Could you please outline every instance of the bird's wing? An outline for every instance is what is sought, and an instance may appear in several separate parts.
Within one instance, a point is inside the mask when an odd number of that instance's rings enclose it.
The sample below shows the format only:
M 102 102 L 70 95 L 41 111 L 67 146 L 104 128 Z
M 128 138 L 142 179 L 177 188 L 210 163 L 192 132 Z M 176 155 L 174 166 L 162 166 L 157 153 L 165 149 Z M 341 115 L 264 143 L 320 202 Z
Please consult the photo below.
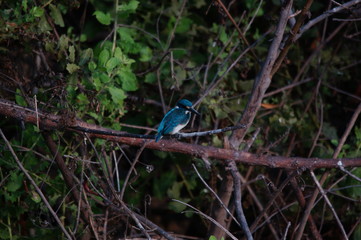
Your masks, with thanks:
M 162 135 L 163 133 L 164 135 L 165 128 L 168 121 L 169 123 L 169 119 L 171 118 L 170 116 L 175 109 L 171 109 L 170 111 L 166 113 L 166 114 L 163 118 L 159 126 L 158 127 L 158 134 Z
M 163 130 L 163 134 L 168 134 L 172 132 L 174 128 L 180 124 L 185 125 L 187 124 L 190 118 L 190 114 L 186 114 L 185 110 L 181 109 L 174 109 L 167 113 L 162 122 L 164 122 Z

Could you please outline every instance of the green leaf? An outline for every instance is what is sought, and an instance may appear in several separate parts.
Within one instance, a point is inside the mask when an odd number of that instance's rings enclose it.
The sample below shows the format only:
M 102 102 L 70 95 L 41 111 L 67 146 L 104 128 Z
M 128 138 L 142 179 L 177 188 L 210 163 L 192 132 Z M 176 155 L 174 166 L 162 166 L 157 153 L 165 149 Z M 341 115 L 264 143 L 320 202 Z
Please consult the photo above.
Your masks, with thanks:
M 73 63 L 68 63 L 70 64 L 67 64 L 66 68 L 69 73 L 71 74 L 79 70 L 80 68 L 79 66 Z
M 61 35 L 59 39 L 58 46 L 59 46 L 59 50 L 62 51 L 66 51 L 66 49 L 68 49 L 69 42 L 69 38 L 65 35 Z
M 117 31 L 120 37 L 120 39 L 124 42 L 128 43 L 132 43 L 133 45 L 134 41 L 134 40 L 132 36 L 133 31 L 132 29 L 124 28 L 118 28 Z
M 186 17 L 182 18 L 179 22 L 179 24 L 178 24 L 176 29 L 176 33 L 184 33 L 188 31 L 189 31 L 190 28 L 193 22 L 192 20 Z
M 79 103 L 85 105 L 89 104 L 89 101 L 87 97 L 84 93 L 81 93 L 77 95 L 77 99 Z
M 108 90 L 111 96 L 114 103 L 121 105 L 123 105 L 123 101 L 126 97 L 126 96 L 123 90 L 119 88 L 115 87 L 109 87 Z
M 322 133 L 329 139 L 331 140 L 336 139 L 337 141 L 338 137 L 336 128 L 329 123 L 327 122 L 325 122 L 322 129 Z
M 148 47 L 144 47 L 142 48 L 141 48 L 140 52 L 140 56 L 139 60 L 142 62 L 147 62 L 151 60 L 152 58 L 152 50 Z
M 44 14 L 42 17 L 41 15 L 40 21 L 38 23 L 38 28 L 39 28 L 41 32 L 51 31 L 52 29 L 47 20 Z M 47 44 L 50 42 L 45 43 Z
M 27 11 L 28 7 L 28 0 L 23 0 L 21 5 L 22 5 L 23 10 L 26 11 Z
M 80 56 L 79 65 L 83 65 L 90 60 L 93 56 L 93 50 L 91 48 L 87 48 L 89 49 L 86 49 L 82 51 L 81 52 Z
M 108 60 L 110 56 L 110 54 L 108 50 L 106 49 L 104 49 L 100 52 L 98 60 L 98 64 L 101 66 L 105 66 L 105 65 Z
M 2 229 L 0 229 L 0 239 L 11 239 L 11 237 L 13 238 L 16 236 L 10 236 L 10 233 L 8 229 L 6 228 Z
M 65 26 L 63 18 L 61 13 L 59 9 L 54 5 L 53 4 L 49 4 L 50 11 L 50 15 L 53 19 L 55 24 L 61 27 L 64 27 Z
M 226 43 L 228 39 L 228 36 L 227 35 L 224 26 L 222 29 L 221 27 L 220 36 L 219 38 L 220 40 L 223 44 L 227 44 Z
M 118 75 L 120 78 L 122 85 L 122 89 L 126 91 L 134 91 L 138 89 L 138 84 L 137 79 L 134 73 L 128 68 L 122 68 L 118 73 Z
M 40 7 L 33 7 L 30 12 L 34 17 L 40 17 L 44 15 L 44 9 L 43 9 Z
M 16 191 L 22 186 L 23 176 L 22 174 L 17 174 L 16 172 L 12 172 L 9 179 L 8 184 L 7 183 L 6 187 L 9 192 L 14 192 Z
M 137 8 L 139 4 L 140 3 L 136 0 L 132 0 L 128 3 L 126 3 L 119 5 L 118 10 L 119 11 L 124 11 L 135 12 L 135 11 Z
M 217 238 L 213 235 L 212 234 L 209 238 L 209 240 L 217 240 Z
M 27 104 L 24 98 L 23 97 L 21 92 L 20 89 L 16 89 L 16 93 L 17 93 L 15 96 L 15 100 L 18 105 L 23 106 L 27 106 Z
M 111 18 L 110 13 L 106 13 L 106 14 L 101 11 L 96 11 L 92 14 L 96 16 L 96 18 L 101 24 L 106 25 L 110 25 L 111 21 Z
M 173 201 L 171 202 L 170 202 L 168 206 L 169 208 L 170 209 L 178 213 L 179 213 L 185 210 L 187 207 L 186 205 L 178 202 Z M 190 199 L 182 199 L 182 203 L 183 202 L 187 203 L 190 202 Z
M 124 57 L 124 55 L 122 51 L 119 47 L 116 47 L 114 53 L 114 57 L 115 57 L 120 59 Z
M 98 91 L 102 88 L 103 84 L 102 85 L 101 81 L 99 77 L 94 77 L 92 78 L 95 89 Z
M 110 73 L 115 67 L 119 66 L 120 62 L 120 60 L 118 58 L 114 57 L 110 58 L 107 62 L 105 67 L 106 67 L 108 73 Z
M 75 62 L 75 47 L 74 46 L 70 46 L 69 49 L 69 61 L 73 63 Z
M 112 80 L 111 79 L 107 74 L 103 73 L 101 73 L 100 76 L 99 76 L 102 83 L 108 83 Z
M 154 73 L 150 73 L 146 75 L 145 78 L 144 82 L 151 84 L 155 83 L 157 81 L 156 79 L 156 75 Z
M 97 66 L 98 65 L 94 62 L 92 61 L 88 63 L 88 69 L 93 72 L 94 70 L 95 72 L 95 70 Z
M 174 182 L 172 186 L 172 188 L 168 189 L 167 193 L 168 197 L 173 198 L 179 198 L 180 196 L 180 192 L 184 184 L 182 183 L 184 182 Z
M 39 194 L 35 191 L 31 191 L 30 193 L 31 195 L 31 199 L 36 203 L 40 203 L 41 202 L 41 198 Z

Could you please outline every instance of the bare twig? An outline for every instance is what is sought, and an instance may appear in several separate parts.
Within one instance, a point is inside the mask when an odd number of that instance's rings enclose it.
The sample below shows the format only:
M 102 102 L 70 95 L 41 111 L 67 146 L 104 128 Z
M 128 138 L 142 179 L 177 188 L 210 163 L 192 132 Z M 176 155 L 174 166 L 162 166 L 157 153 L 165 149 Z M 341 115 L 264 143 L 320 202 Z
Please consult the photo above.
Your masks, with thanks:
M 234 197 L 237 216 L 241 224 L 243 230 L 248 240 L 253 240 L 253 237 L 244 214 L 242 205 L 241 184 L 241 179 L 240 174 L 234 161 L 229 161 L 228 165 L 226 166 L 231 167 L 230 171 L 232 175 L 234 183 Z
M 128 169 L 128 173 L 124 181 L 122 190 L 121 191 L 119 197 L 120 200 L 122 200 L 125 192 L 126 187 L 130 178 L 132 172 L 135 167 L 136 163 L 137 163 L 140 156 L 146 146 L 147 143 L 145 142 L 142 147 L 138 150 L 136 155 L 129 170 Z
M 166 239 L 171 240 L 175 240 L 177 239 L 171 236 L 171 235 L 155 224 L 143 216 L 140 215 L 136 213 L 134 213 L 134 217 L 135 215 L 139 220 L 140 221 L 144 224 L 148 226 L 148 227 L 152 229 L 156 232 L 165 237 Z
M 291 222 L 288 222 L 287 224 L 287 228 L 286 226 L 285 232 L 283 236 L 282 240 L 286 240 L 287 239 L 287 235 L 289 227 L 291 226 Z
M 237 238 L 230 232 L 220 224 L 212 218 L 202 212 L 196 208 L 191 205 L 176 199 L 171 199 L 174 201 L 180 203 L 189 207 L 195 211 L 195 213 L 196 213 L 209 220 L 220 228 L 231 238 L 235 240 L 237 240 Z
M 361 178 L 353 174 L 342 166 L 342 161 L 339 161 L 338 163 L 339 165 L 339 169 L 344 172 L 348 175 L 355 179 L 356 180 L 360 182 L 361 182 Z
M 245 124 L 249 127 L 253 121 L 258 110 L 260 106 L 265 93 L 269 86 L 272 78 L 271 72 L 277 56 L 279 47 L 282 40 L 288 19 L 288 14 L 292 5 L 293 1 L 291 0 L 286 0 L 283 4 L 281 12 L 281 16 L 275 34 L 273 41 L 269 49 L 267 57 L 263 64 L 262 68 L 259 74 L 256 78 L 254 82 L 252 93 L 250 99 L 247 104 L 246 108 L 239 122 L 242 124 Z M 238 130 L 233 133 L 230 140 L 231 145 L 236 149 L 237 149 L 243 139 L 247 129 L 243 130 Z
M 284 187 L 288 184 L 290 180 L 298 174 L 298 173 L 299 172 L 295 171 L 290 175 L 288 176 L 273 194 L 273 196 L 269 199 L 268 203 L 254 221 L 250 228 L 252 232 L 254 232 L 257 226 L 257 225 L 261 219 L 262 218 L 266 215 L 265 214 L 272 205 L 277 197 L 280 195 Z
M 313 2 L 313 0 L 307 0 L 296 22 L 292 28 L 291 32 L 287 39 L 286 39 L 283 47 L 273 67 L 271 75 L 275 74 L 281 65 L 289 50 L 294 41 L 295 35 L 298 31 L 308 15 L 309 10 Z
M 242 39 L 246 46 L 249 47 L 249 43 L 233 18 L 221 0 L 213 0 L 216 1 L 219 6 L 221 7 L 237 30 L 241 39 Z M 253 50 L 254 49 L 250 49 L 253 57 L 255 58 L 258 63 L 259 61 L 257 56 Z
M 298 82 L 294 82 L 288 85 L 273 91 L 269 92 L 264 95 L 264 97 L 268 97 L 272 96 L 276 94 L 284 91 L 295 87 L 302 84 L 306 83 L 313 80 L 313 78 L 308 78 Z
M 218 129 L 206 131 L 201 132 L 183 133 L 179 133 L 174 135 L 176 139 L 177 138 L 185 138 L 205 136 L 216 134 L 229 131 L 233 131 L 237 129 L 244 128 L 247 126 L 240 124 L 239 125 L 227 127 L 222 129 Z
M 166 44 L 165 49 L 168 50 L 170 46 L 172 41 L 174 38 L 175 32 L 178 25 L 182 16 L 183 12 L 185 8 L 185 6 L 188 1 L 189 0 L 183 0 L 179 10 L 178 15 L 171 32 L 168 37 L 167 43 Z
M 295 40 L 298 40 L 303 34 L 305 32 L 315 25 L 321 21 L 338 12 L 346 9 L 361 2 L 361 0 L 354 0 L 345 3 L 328 11 L 327 11 L 319 16 L 311 20 L 305 25 L 300 29 L 299 33 L 295 36 Z
M 207 184 L 198 171 L 195 165 L 193 163 L 192 166 L 196 172 L 198 176 L 202 182 L 212 194 L 213 194 L 220 204 L 227 212 L 232 218 L 235 222 L 237 224 L 240 226 L 241 226 L 239 222 L 237 220 L 229 210 L 228 208 L 223 202 L 220 198 L 211 187 Z
M 332 204 L 328 198 L 325 192 L 320 183 L 315 175 L 313 171 L 310 171 L 311 176 L 313 180 L 316 184 L 318 189 L 321 193 L 327 204 L 331 210 L 341 231 L 344 238 L 344 239 L 348 239 L 347 233 L 346 232 L 335 210 Z
M 337 158 L 337 156 L 338 156 L 352 129 L 357 119 L 361 112 L 361 104 L 360 102 L 349 122 L 347 125 L 346 129 L 343 135 L 340 140 L 338 145 L 333 155 L 333 158 Z

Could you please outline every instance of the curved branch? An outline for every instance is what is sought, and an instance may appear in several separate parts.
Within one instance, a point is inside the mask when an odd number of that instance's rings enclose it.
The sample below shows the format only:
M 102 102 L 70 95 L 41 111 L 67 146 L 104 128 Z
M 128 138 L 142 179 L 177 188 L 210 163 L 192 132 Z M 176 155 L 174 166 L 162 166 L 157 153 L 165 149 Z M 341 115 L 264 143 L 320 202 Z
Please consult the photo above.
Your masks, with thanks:
M 79 120 L 66 114 L 60 115 L 47 114 L 35 111 L 31 109 L 20 106 L 5 100 L 0 100 L 0 115 L 2 115 L 13 118 L 36 125 L 38 121 L 39 125 L 42 129 L 54 129 L 77 132 L 81 132 L 76 129 L 82 129 L 86 132 L 103 131 L 107 131 L 113 133 L 113 135 L 108 135 L 97 133 L 89 133 L 90 136 L 135 146 L 141 146 L 146 142 L 146 148 L 164 151 L 182 153 L 205 159 L 212 158 L 224 161 L 227 160 L 233 160 L 244 164 L 266 166 L 274 168 L 296 169 L 301 168 L 313 169 L 316 168 L 337 168 L 341 160 L 343 167 L 350 167 L 361 166 L 361 157 L 355 158 L 331 159 L 311 158 L 272 156 L 263 156 L 241 151 L 185 143 L 172 140 L 163 140 L 157 143 L 153 140 L 138 138 L 117 136 L 117 134 L 130 134 L 125 132 L 117 131 L 105 128 Z
M 299 32 L 294 39 L 295 41 L 299 39 L 303 34 L 305 32 L 315 25 L 321 21 L 338 12 L 346 9 L 361 2 L 361 0 L 352 0 L 354 1 L 350 1 L 336 7 L 325 12 L 319 16 L 311 20 L 305 25 L 301 28 Z

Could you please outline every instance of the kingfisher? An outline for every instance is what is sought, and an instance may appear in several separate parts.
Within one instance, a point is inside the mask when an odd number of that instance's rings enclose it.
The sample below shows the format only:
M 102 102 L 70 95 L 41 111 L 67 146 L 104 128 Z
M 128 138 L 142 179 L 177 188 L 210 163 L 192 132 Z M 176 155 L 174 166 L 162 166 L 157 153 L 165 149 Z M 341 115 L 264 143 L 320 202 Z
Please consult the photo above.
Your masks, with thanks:
M 154 141 L 158 142 L 165 134 L 175 134 L 177 133 L 187 125 L 191 117 L 191 113 L 195 114 L 200 115 L 193 107 L 191 102 L 186 99 L 182 99 L 177 102 L 176 106 L 167 113 L 163 118 L 158 128 L 158 133 L 156 136 L 156 140 Z

